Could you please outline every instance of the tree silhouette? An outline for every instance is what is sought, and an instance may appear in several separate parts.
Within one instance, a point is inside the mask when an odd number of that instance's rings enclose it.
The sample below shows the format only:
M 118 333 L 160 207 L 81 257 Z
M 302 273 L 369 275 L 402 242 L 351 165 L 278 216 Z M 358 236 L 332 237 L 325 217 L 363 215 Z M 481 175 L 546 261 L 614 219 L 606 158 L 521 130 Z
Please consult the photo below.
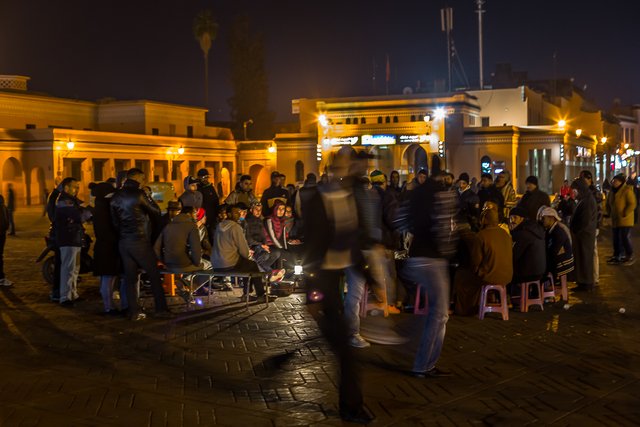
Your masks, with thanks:
M 218 24 L 215 20 L 211 10 L 204 10 L 199 12 L 194 20 L 193 27 L 193 33 L 200 46 L 204 56 L 204 69 L 205 77 L 204 81 L 205 85 L 205 107 L 209 107 L 208 71 L 208 54 L 214 40 L 216 39 L 218 31 Z

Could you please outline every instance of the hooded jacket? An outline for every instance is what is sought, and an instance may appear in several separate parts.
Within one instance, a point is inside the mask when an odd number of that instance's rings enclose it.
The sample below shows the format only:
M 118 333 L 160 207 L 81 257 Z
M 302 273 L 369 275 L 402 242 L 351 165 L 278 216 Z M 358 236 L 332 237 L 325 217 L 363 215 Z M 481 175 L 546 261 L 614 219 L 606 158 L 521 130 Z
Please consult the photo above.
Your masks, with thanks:
M 196 190 L 193 191 L 188 189 L 189 185 L 188 182 L 190 177 L 184 178 L 184 192 L 180 195 L 179 199 L 183 207 L 191 206 L 197 209 L 202 208 L 203 202 L 203 195 L 200 191 Z
M 287 249 L 288 233 L 286 224 L 287 220 L 284 216 L 278 218 L 276 212 L 279 206 L 285 206 L 281 201 L 276 201 L 269 217 L 264 220 L 266 235 L 266 244 L 270 246 L 275 246 L 281 249 Z
M 219 223 L 216 228 L 213 240 L 213 245 L 211 257 L 211 261 L 213 269 L 220 268 L 229 268 L 233 267 L 237 264 L 241 257 L 249 259 L 249 247 L 242 228 L 240 224 L 230 219 L 226 219 Z
M 543 227 L 536 222 L 525 217 L 524 221 L 514 228 L 511 232 L 513 243 L 513 283 L 519 283 L 529 280 L 540 280 L 546 271 L 546 250 L 545 231 Z
M 83 216 L 84 209 L 80 205 L 80 201 L 75 197 L 63 191 L 59 196 L 56 202 L 55 209 L 55 217 L 54 221 L 55 227 L 55 239 L 58 247 L 82 247 L 82 242 L 84 233 L 83 220 Z
M 179 214 L 168 224 L 164 228 L 156 240 L 154 246 L 154 250 L 156 255 L 166 266 L 168 270 L 177 271 L 194 266 L 200 266 L 202 254 L 202 248 L 200 240 L 200 236 L 197 225 L 188 214 Z
M 253 190 L 250 190 L 247 192 L 241 190 L 240 183 L 238 183 L 233 191 L 226 198 L 224 203 L 231 206 L 241 202 L 250 207 L 253 203 L 258 201 L 257 197 L 254 194 Z
M 637 203 L 634 188 L 625 183 L 616 189 L 612 189 L 609 194 L 607 201 L 607 213 L 611 218 L 612 227 L 634 227 L 634 213 Z

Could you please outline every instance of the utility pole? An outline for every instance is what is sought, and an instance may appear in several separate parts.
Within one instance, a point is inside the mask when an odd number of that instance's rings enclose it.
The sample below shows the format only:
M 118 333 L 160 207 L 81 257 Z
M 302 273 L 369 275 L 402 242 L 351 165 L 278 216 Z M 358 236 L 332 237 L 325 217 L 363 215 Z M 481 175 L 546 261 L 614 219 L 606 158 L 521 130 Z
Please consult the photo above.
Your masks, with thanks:
M 484 86 L 483 75 L 483 43 L 482 20 L 482 15 L 485 11 L 483 9 L 484 0 L 476 0 L 477 8 L 476 12 L 478 15 L 479 49 L 479 78 L 480 90 L 482 90 Z
M 448 91 L 451 92 L 452 88 L 452 66 L 451 59 L 452 55 L 451 42 L 451 32 L 453 28 L 453 12 L 452 8 L 449 7 L 441 9 L 441 19 L 442 31 L 446 32 L 447 44 L 447 51 L 448 73 Z

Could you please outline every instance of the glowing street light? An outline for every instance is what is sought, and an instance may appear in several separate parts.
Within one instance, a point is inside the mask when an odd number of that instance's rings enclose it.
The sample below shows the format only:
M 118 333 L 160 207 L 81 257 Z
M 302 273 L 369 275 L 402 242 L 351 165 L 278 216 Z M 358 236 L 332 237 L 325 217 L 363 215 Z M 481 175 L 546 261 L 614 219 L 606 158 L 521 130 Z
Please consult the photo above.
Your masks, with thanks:
M 177 151 L 178 153 L 178 155 L 183 155 L 185 151 L 184 147 L 182 146 L 180 146 Z
M 560 129 L 564 129 L 566 126 L 566 120 L 562 119 L 560 120 L 559 120 L 557 124 Z
M 578 138 L 580 137 L 582 133 L 582 129 L 576 129 L 575 133 Z
M 69 140 L 66 144 L 67 149 L 70 151 L 74 150 L 75 144 L 74 142 Z
M 624 145 L 624 149 L 627 150 L 629 147 L 629 143 L 625 143 Z
M 318 121 L 321 126 L 323 127 L 327 127 L 329 126 L 329 122 L 327 116 L 324 114 L 320 114 L 318 117 Z
M 427 122 L 428 122 L 432 119 L 431 118 L 429 115 L 425 115 L 424 117 L 424 121 Z
M 446 117 L 446 113 L 444 109 L 445 108 L 439 107 L 434 111 L 434 116 L 436 120 L 440 120 L 445 118 Z
M 600 141 L 601 141 L 602 144 L 604 144 L 607 142 L 608 138 L 605 136 L 603 136 Z

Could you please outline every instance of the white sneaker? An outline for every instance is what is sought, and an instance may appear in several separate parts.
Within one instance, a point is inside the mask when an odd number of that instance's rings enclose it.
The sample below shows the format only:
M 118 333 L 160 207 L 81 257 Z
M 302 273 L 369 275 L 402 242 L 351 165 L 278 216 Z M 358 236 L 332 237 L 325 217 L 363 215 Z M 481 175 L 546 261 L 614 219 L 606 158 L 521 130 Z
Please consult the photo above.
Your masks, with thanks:
M 8 279 L 4 278 L 6 279 L 0 279 L 0 286 L 11 287 L 14 283 Z
M 278 282 L 282 280 L 286 272 L 285 269 L 280 269 L 278 270 L 273 270 L 271 275 L 269 279 L 270 282 Z
M 369 347 L 372 345 L 370 343 L 363 338 L 360 334 L 356 333 L 349 338 L 349 345 L 353 347 L 360 348 L 364 348 Z

